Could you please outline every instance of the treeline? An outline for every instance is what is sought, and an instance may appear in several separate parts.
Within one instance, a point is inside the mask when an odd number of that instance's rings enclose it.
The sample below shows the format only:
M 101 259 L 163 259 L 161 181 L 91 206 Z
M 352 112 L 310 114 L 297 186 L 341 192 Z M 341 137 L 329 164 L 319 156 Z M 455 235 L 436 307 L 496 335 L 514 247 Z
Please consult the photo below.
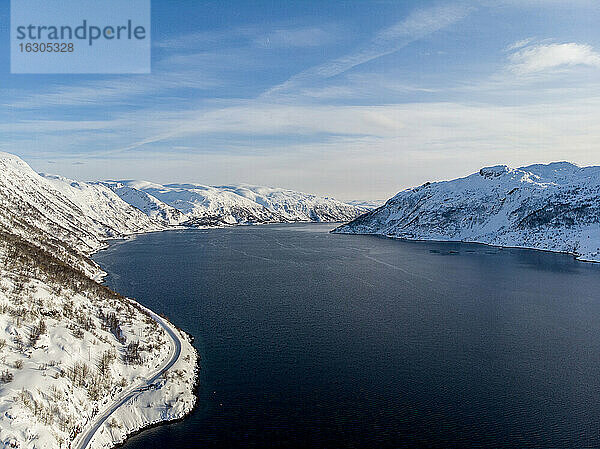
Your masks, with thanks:
M 75 240 L 83 243 L 73 232 L 50 220 L 38 210 L 23 202 L 16 202 L 0 189 L 0 230 L 13 235 L 26 235 L 28 240 L 45 249 L 59 259 L 71 266 L 79 267 L 83 270 L 94 267 L 96 264 L 73 247 Z M 32 225 L 37 222 L 38 226 Z
M 59 286 L 77 293 L 88 293 L 106 299 L 123 300 L 122 296 L 91 279 L 82 272 L 55 257 L 46 250 L 36 246 L 15 235 L 0 230 L 0 244 L 5 252 L 4 261 L 5 267 L 10 271 L 15 271 L 22 275 Z

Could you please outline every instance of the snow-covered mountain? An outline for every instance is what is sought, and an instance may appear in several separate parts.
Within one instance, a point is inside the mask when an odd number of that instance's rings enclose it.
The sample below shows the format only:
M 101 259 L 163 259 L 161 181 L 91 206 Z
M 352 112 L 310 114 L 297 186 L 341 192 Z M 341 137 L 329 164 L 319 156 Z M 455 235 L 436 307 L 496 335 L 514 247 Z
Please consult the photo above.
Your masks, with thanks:
M 155 231 L 178 225 L 197 226 L 215 226 L 258 223 L 299 222 L 325 222 L 348 221 L 367 211 L 368 207 L 351 205 L 336 200 L 279 188 L 260 187 L 247 185 L 231 186 L 207 186 L 199 184 L 173 184 L 163 185 L 142 181 L 81 182 L 55 175 L 37 174 L 24 162 L 17 157 L 6 153 L 0 153 L 0 206 L 3 196 L 9 193 L 21 199 L 20 204 L 29 204 L 22 213 L 13 215 L 32 222 L 49 234 L 69 242 L 84 253 L 96 250 L 105 238 L 126 236 L 135 233 Z
M 377 208 L 380 207 L 385 204 L 386 200 L 349 200 L 351 201 L 346 201 L 346 203 L 351 205 L 362 209 L 366 212 Z
M 510 168 L 504 165 L 484 168 L 467 177 L 450 181 L 427 183 L 421 186 L 402 191 L 392 198 L 383 206 L 337 228 L 334 232 L 356 234 L 375 234 L 410 239 L 480 242 L 493 245 L 523 247 L 572 253 L 582 260 L 600 261 L 600 167 L 579 167 L 567 162 L 558 162 L 545 165 L 538 164 L 519 168 Z
M 102 270 L 87 256 L 103 246 L 107 238 L 165 229 L 164 225 L 125 202 L 107 186 L 75 182 L 64 178 L 39 175 L 17 157 L 0 152 L 0 447 L 37 448 L 79 447 L 79 439 L 103 412 L 131 390 L 137 392 L 145 380 L 161 373 L 161 380 L 150 390 L 141 392 L 134 401 L 117 408 L 100 428 L 86 449 L 111 448 L 128 434 L 152 423 L 180 418 L 190 411 L 195 403 L 196 353 L 186 335 L 135 302 L 122 297 L 96 282 Z M 174 358 L 176 346 L 180 348 L 179 356 Z
M 0 229 L 15 235 L 48 251 L 68 264 L 77 268 L 90 275 L 97 274 L 100 270 L 85 256 L 105 245 L 103 241 L 108 238 L 125 236 L 134 233 L 155 231 L 165 229 L 164 225 L 151 219 L 145 214 L 122 200 L 109 189 L 104 186 L 84 184 L 58 177 L 40 176 L 18 157 L 5 153 L 0 153 Z
M 66 242 L 85 253 L 95 250 L 102 245 L 99 241 L 109 238 L 164 229 L 161 223 L 151 220 L 148 216 L 124 201 L 110 189 L 102 185 L 95 185 L 73 181 L 62 177 L 36 174 L 23 160 L 7 153 L 0 153 L 0 225 L 17 231 L 21 225 L 30 224 L 54 237 Z M 12 220 L 7 220 L 10 213 Z
M 111 237 L 127 235 L 143 232 L 155 231 L 164 229 L 162 216 L 154 221 L 151 213 L 146 213 L 125 201 L 110 188 L 104 184 L 81 182 L 54 175 L 41 174 L 56 190 L 82 211 L 85 216 L 98 226 L 101 235 Z
M 159 200 L 145 191 L 132 187 L 124 182 L 104 182 L 103 184 L 109 188 L 124 201 L 141 211 L 151 218 L 158 220 L 168 225 L 179 225 L 187 221 L 188 217 L 183 213 L 177 209 Z
M 291 222 L 306 222 L 310 221 L 321 222 L 348 221 L 365 212 L 366 208 L 346 204 L 336 200 L 279 188 L 262 187 L 246 185 L 226 186 L 209 186 L 198 184 L 172 184 L 162 185 L 144 181 L 112 181 L 106 183 L 123 199 L 143 211 L 157 209 L 165 213 L 164 204 L 176 209 L 184 215 L 185 219 L 178 217 L 179 223 L 195 226 L 205 226 L 262 223 Z M 162 203 L 155 207 L 152 201 Z

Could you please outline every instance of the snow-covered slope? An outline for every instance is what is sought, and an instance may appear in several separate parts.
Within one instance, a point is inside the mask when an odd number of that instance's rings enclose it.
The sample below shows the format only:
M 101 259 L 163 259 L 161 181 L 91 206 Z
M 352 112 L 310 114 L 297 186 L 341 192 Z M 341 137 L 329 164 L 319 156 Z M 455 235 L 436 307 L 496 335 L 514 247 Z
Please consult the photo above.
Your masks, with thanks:
M 180 225 L 188 219 L 181 211 L 159 200 L 145 191 L 134 188 L 123 182 L 114 181 L 101 183 L 113 190 L 116 195 L 129 204 L 138 209 L 151 218 L 162 222 L 168 225 Z
M 17 157 L 0 152 L 0 446 L 31 449 L 73 447 L 72 443 L 103 411 L 131 389 L 136 391 L 135 399 L 118 408 L 102 426 L 86 448 L 95 449 L 112 447 L 130 433 L 150 424 L 182 417 L 193 408 L 197 355 L 187 336 L 162 319 L 159 323 L 151 313 L 135 302 L 122 297 L 94 281 L 102 270 L 86 256 L 104 245 L 107 238 L 164 229 L 163 225 L 122 200 L 107 186 L 74 182 L 60 177 L 41 177 Z M 166 367 L 170 367 L 151 390 L 137 393 L 138 385 Z M 180 347 L 180 355 L 175 359 L 173 347 Z
M 58 258 L 73 265 L 76 258 L 82 254 L 87 254 L 102 246 L 101 239 L 106 233 L 83 213 L 78 207 L 60 193 L 47 181 L 32 170 L 25 162 L 14 156 L 0 152 L 0 230 L 4 230 L 51 251 Z
M 347 221 L 365 212 L 365 208 L 353 206 L 339 201 L 284 189 L 245 185 L 231 186 L 207 186 L 199 184 L 173 184 L 163 185 L 142 181 L 114 181 L 106 183 L 124 200 L 143 210 L 139 202 L 133 201 L 130 192 L 142 192 L 148 195 L 148 199 L 153 198 L 178 210 L 185 215 L 186 219 L 178 222 L 193 225 L 204 226 L 261 223 L 323 221 Z M 128 186 L 129 192 L 123 188 Z
M 54 257 L 48 252 L 16 236 L 0 231 L 0 447 L 51 449 L 69 447 L 95 417 L 123 394 L 160 369 L 170 356 L 174 342 L 143 307 L 114 293 Z M 196 353 L 185 334 L 173 329 L 181 340 L 183 355 L 152 391 L 140 394 L 133 403 L 124 405 L 107 423 L 88 448 L 111 448 L 126 435 L 148 424 L 182 417 L 193 408 L 195 401 L 193 390 L 196 374 Z
M 572 253 L 581 259 L 600 261 L 600 167 L 579 167 L 567 162 L 558 162 L 546 165 L 533 165 L 514 169 L 506 166 L 487 167 L 470 176 L 450 181 L 430 183 L 400 192 L 381 207 L 337 228 L 334 233 L 377 234 L 410 239 L 463 241 L 486 243 L 491 245 L 525 247 Z
M 105 238 L 120 237 L 134 233 L 154 231 L 164 229 L 163 224 L 153 220 L 121 199 L 108 188 L 104 186 L 81 183 L 54 176 L 40 176 L 18 157 L 5 153 L 0 153 L 0 228 L 50 250 L 53 255 L 71 264 L 76 264 L 77 255 L 87 255 L 103 246 Z
M 54 175 L 41 174 L 52 186 L 73 204 L 82 211 L 84 215 L 99 227 L 100 232 L 109 237 L 117 237 L 136 233 L 156 231 L 164 229 L 160 222 L 152 220 L 147 214 L 123 200 L 110 188 L 102 184 L 81 182 Z

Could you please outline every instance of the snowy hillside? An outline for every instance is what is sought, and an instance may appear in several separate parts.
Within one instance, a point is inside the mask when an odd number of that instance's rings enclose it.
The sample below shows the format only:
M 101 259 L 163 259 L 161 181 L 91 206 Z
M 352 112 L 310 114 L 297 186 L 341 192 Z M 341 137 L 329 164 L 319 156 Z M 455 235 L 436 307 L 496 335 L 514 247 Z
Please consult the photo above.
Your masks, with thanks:
M 95 224 L 100 225 L 101 232 L 110 237 L 128 235 L 136 233 L 156 231 L 164 229 L 160 221 L 153 221 L 150 216 L 122 199 L 110 188 L 104 184 L 80 182 L 54 175 L 41 174 L 55 189 L 80 209 L 87 218 L 92 220 Z
M 165 229 L 164 225 L 123 201 L 106 186 L 81 183 L 58 177 L 41 177 L 17 157 L 0 152 L 0 447 L 31 448 L 111 448 L 129 433 L 150 424 L 182 417 L 191 410 L 195 402 L 193 387 L 196 377 L 196 353 L 186 335 L 135 302 L 122 297 L 97 283 L 102 270 L 86 256 L 105 245 L 106 238 Z M 107 414 L 118 401 L 135 398 Z M 147 379 L 155 379 L 150 388 Z
M 118 295 L 56 259 L 49 253 L 15 236 L 0 232 L 0 447 L 31 448 L 52 448 L 70 447 L 102 411 L 123 394 L 160 369 L 172 354 L 174 341 L 143 307 Z M 181 417 L 193 407 L 196 355 L 185 335 L 173 328 L 183 343 L 182 357 L 175 366 L 176 373 L 167 372 L 159 389 L 138 395 L 137 406 L 124 406 L 104 427 L 97 438 L 87 447 L 108 448 L 122 440 L 124 435 L 151 423 Z M 169 404 L 169 411 L 165 415 L 165 404 Z
M 470 176 L 450 181 L 427 183 L 421 186 L 400 192 L 381 207 L 337 228 L 334 232 L 356 234 L 376 234 L 410 239 L 464 241 L 484 243 L 501 246 L 525 247 L 572 253 L 582 260 L 600 261 L 600 167 L 579 167 L 564 161 L 545 165 L 533 165 L 514 169 L 506 166 L 487 167 Z
M 384 205 L 386 201 L 384 200 L 374 200 L 370 201 L 362 200 L 353 200 L 349 201 L 346 201 L 346 203 L 359 208 L 364 209 L 365 212 L 368 211 L 375 209 Z
M 164 229 L 164 225 L 148 218 L 148 216 L 123 201 L 108 188 L 83 184 L 57 177 L 43 177 L 34 172 L 27 164 L 17 157 L 6 153 L 0 153 L 0 230 L 4 230 L 43 247 L 62 260 L 86 272 L 97 271 L 90 262 L 84 262 L 80 255 L 87 255 L 103 246 L 106 238 L 126 236 L 133 233 L 154 231 Z
M 297 222 L 329 222 L 350 220 L 365 212 L 367 209 L 346 204 L 339 201 L 284 189 L 244 185 L 234 186 L 207 186 L 199 184 L 173 184 L 163 185 L 142 181 L 116 181 L 108 183 L 121 198 L 142 210 L 147 210 L 137 199 L 133 199 L 130 192 L 140 191 L 148 195 L 147 201 L 153 198 L 178 210 L 186 216 L 185 224 L 196 226 L 207 226 L 258 223 Z M 123 187 L 129 187 L 129 192 Z
M 159 200 L 146 192 L 134 188 L 124 183 L 118 182 L 101 183 L 113 190 L 115 194 L 119 196 L 122 200 L 136 208 L 151 218 L 162 222 L 168 225 L 178 225 L 186 221 L 187 217 L 177 209 Z

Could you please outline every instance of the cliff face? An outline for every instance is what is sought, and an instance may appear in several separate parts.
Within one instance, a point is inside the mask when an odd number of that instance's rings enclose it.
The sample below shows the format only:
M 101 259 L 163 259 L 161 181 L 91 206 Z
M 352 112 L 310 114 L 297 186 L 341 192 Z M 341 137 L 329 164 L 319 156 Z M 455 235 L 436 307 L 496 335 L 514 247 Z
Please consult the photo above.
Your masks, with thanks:
M 487 167 L 467 177 L 449 181 L 430 183 L 400 192 L 381 207 L 337 228 L 334 232 L 354 234 L 377 234 L 406 239 L 460 241 L 478 242 L 502 246 L 526 247 L 572 253 L 585 260 L 600 261 L 600 167 L 581 167 L 565 162 L 559 162 L 546 165 L 539 164 L 514 169 L 506 166 Z

